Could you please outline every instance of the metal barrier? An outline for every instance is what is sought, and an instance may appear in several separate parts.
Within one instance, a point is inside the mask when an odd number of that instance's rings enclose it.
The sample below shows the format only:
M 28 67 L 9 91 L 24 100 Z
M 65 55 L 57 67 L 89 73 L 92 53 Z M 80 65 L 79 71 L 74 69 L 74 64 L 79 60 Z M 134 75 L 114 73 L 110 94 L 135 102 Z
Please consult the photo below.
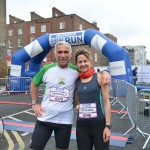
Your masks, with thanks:
M 136 123 L 137 117 L 137 112 L 138 114 L 137 107 L 137 88 L 131 84 L 127 83 L 126 86 L 126 96 L 127 112 L 132 125 L 132 127 L 125 132 L 124 135 L 126 135 L 128 133 L 133 129 L 137 127 Z
M 118 102 L 123 108 L 118 114 L 122 112 L 122 111 L 126 109 L 127 111 L 128 112 L 121 117 L 122 118 L 128 114 L 130 121 L 132 126 L 124 133 L 124 135 L 128 134 L 132 129 L 135 129 L 137 131 L 137 135 L 140 135 L 146 139 L 144 145 L 143 144 L 143 149 L 144 149 L 150 146 L 148 143 L 150 140 L 150 86 L 149 89 L 143 89 L 139 91 L 138 91 L 137 87 L 125 81 L 121 80 L 117 80 L 113 79 L 109 88 L 109 93 L 114 99 L 110 102 L 112 102 L 111 104 L 113 105 Z
M 144 86 L 150 85 L 150 77 L 146 76 L 148 77 L 139 77 L 141 76 L 137 77 L 137 85 L 146 85 Z
M 30 89 L 30 84 L 32 80 L 32 78 L 28 77 L 11 77 L 9 78 L 0 78 L 0 95 L 4 94 L 5 93 L 9 94 L 10 96 L 10 92 L 25 92 L 27 93 Z
M 146 138 L 147 136 L 147 138 L 143 146 L 143 150 L 144 149 L 150 146 L 150 145 L 147 145 L 150 140 L 150 89 L 143 89 L 139 91 L 138 94 L 138 105 L 137 109 L 138 109 L 137 121 L 136 123 L 138 127 L 137 129 L 140 134 Z
M 113 105 L 114 102 L 115 104 L 116 100 L 116 87 L 117 79 L 112 78 L 111 81 L 111 83 L 109 85 L 109 96 L 111 104 Z
M 135 83 L 137 85 L 144 85 L 145 86 L 150 85 L 150 77 L 146 76 L 148 77 L 139 76 L 137 77 L 132 77 L 132 83 Z
M 117 80 L 116 89 L 116 95 L 117 99 L 116 99 L 119 104 L 123 107 L 118 113 L 119 115 L 122 111 L 127 110 L 126 97 L 126 86 L 127 82 L 123 80 Z M 121 119 L 128 113 L 126 113 L 119 119 Z
M 109 92 L 111 104 L 114 105 L 117 103 L 119 103 L 123 108 L 117 113 L 119 114 L 123 111 L 127 109 L 126 100 L 126 81 L 122 80 L 113 79 L 112 78 L 111 83 L 109 86 Z M 119 119 L 121 119 L 128 113 L 126 113 Z
M 0 115 L 0 140 L 2 138 L 4 131 L 4 125 L 3 120 Z

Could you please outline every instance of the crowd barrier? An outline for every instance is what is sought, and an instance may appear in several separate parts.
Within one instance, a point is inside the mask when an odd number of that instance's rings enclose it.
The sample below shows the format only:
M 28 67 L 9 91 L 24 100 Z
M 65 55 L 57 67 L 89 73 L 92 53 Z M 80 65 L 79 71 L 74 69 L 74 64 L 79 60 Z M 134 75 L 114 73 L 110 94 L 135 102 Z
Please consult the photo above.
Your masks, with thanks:
M 137 100 L 138 98 L 137 105 L 138 103 L 137 108 L 138 112 L 137 119 L 137 123 L 136 121 L 138 128 L 138 132 L 140 132 L 140 134 L 146 138 L 147 138 L 143 146 L 143 150 L 144 149 L 147 147 L 148 143 L 150 140 L 150 89 L 143 89 L 139 91 L 138 90 Z
M 11 92 L 23 92 L 27 93 L 30 89 L 30 84 L 32 80 L 32 78 L 30 77 L 10 77 L 8 78 L 0 78 L 0 93 L 1 95 L 5 93 L 9 94 L 9 96 Z
M 114 105 L 117 103 L 119 103 L 122 107 L 122 109 L 117 113 L 119 114 L 123 112 L 124 110 L 125 112 L 127 108 L 126 101 L 126 86 L 127 82 L 123 80 L 113 79 L 112 77 L 111 83 L 109 87 L 110 87 L 109 89 L 109 93 L 111 101 L 111 104 Z M 126 116 L 127 113 L 124 113 L 122 117 L 119 119 L 121 119 L 125 116 Z
M 111 99 L 111 104 L 113 105 L 117 103 L 118 102 L 123 108 L 118 114 L 124 110 L 127 110 L 127 113 L 124 114 L 121 118 L 121 119 L 126 115 L 128 115 L 129 119 L 131 123 L 131 127 L 124 133 L 124 135 L 128 134 L 132 129 L 136 129 L 134 130 L 137 131 L 137 135 L 140 135 L 145 138 L 145 142 L 143 145 L 143 149 L 144 149 L 150 146 L 148 143 L 150 140 L 150 86 L 149 89 L 143 89 L 138 91 L 137 87 L 127 82 L 122 80 L 112 79 L 112 81 L 109 87 L 110 87 L 109 90 L 110 98 L 112 97 L 114 98 L 113 101 Z
M 115 91 L 116 87 L 117 79 L 113 79 L 112 77 L 111 82 L 109 85 L 109 97 L 112 105 L 114 105 L 116 102 L 116 96 Z
M 150 77 L 145 77 L 139 76 L 137 77 L 133 77 L 132 80 L 135 85 L 136 86 L 138 91 L 145 88 L 146 89 L 150 89 Z
M 137 79 L 137 84 L 140 85 L 150 85 L 150 77 L 146 76 L 148 77 L 141 76 L 138 76 Z

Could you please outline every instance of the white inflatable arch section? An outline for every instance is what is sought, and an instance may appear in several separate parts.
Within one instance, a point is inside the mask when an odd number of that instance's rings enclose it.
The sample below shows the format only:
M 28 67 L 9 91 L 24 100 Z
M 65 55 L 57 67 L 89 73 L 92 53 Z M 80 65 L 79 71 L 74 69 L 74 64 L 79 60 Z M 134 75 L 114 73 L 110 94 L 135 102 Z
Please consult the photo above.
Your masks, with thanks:
M 41 67 L 41 63 L 47 54 L 55 44 L 59 41 L 64 41 L 68 42 L 72 45 L 88 45 L 93 48 L 97 50 L 100 54 L 101 53 L 108 58 L 111 77 L 118 79 L 124 80 L 130 83 L 132 82 L 132 71 L 130 61 L 130 57 L 128 51 L 124 49 L 111 40 L 101 33 L 100 32 L 93 29 L 87 29 L 89 30 L 71 32 L 57 33 L 50 34 L 48 33 L 38 38 L 34 41 L 28 45 L 18 51 L 12 55 L 12 59 L 10 76 L 13 77 L 32 77 L 39 71 Z M 29 69 L 27 72 L 25 69 L 25 63 L 27 62 L 30 61 L 29 65 Z

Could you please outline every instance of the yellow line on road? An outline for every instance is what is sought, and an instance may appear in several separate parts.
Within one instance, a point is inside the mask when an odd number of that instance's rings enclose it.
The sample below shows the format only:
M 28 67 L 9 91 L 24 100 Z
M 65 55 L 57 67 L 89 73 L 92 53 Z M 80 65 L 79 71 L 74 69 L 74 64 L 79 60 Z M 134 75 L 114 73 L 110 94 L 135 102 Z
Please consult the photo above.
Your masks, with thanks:
M 5 136 L 8 143 L 8 150 L 14 150 L 14 144 L 12 140 L 6 130 L 4 130 L 4 136 Z
M 18 150 L 24 150 L 25 149 L 25 145 L 22 139 L 18 133 L 19 132 L 13 131 L 12 132 L 18 142 L 19 146 Z

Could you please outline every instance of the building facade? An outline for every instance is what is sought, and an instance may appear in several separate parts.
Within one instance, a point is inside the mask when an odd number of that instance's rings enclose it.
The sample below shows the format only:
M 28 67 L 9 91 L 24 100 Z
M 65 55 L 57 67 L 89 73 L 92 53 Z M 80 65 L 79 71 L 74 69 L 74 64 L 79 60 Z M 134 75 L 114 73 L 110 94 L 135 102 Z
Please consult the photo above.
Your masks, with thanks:
M 7 45 L 9 53 L 13 54 L 14 53 L 18 50 L 27 45 L 37 38 L 47 33 L 57 33 L 68 32 L 84 30 L 91 28 L 95 29 L 95 30 L 99 31 L 99 29 L 96 22 L 91 23 L 87 21 L 79 16 L 75 14 L 66 15 L 55 7 L 53 7 L 52 10 L 52 17 L 50 18 L 44 18 L 34 12 L 31 12 L 31 21 L 25 22 L 25 21 L 10 15 L 9 14 L 9 19 L 10 23 L 7 26 L 7 41 L 8 41 Z M 95 50 L 90 47 L 86 45 L 81 45 L 83 46 L 72 46 L 73 50 L 73 56 L 71 62 L 71 63 L 75 64 L 74 57 L 74 53 L 79 49 L 87 49 L 91 52 L 93 59 L 93 65 L 96 66 L 107 66 L 108 62 L 107 58 Z M 53 50 L 51 50 L 45 58 L 51 62 L 55 61 Z M 117 41 L 117 38 L 111 35 L 111 40 Z
M 6 25 L 6 0 L 1 0 L 0 3 L 0 28 L 2 39 L 0 36 L 0 40 L 3 41 L 3 50 L 1 47 L 1 57 L 0 62 L 1 60 L 0 67 L 0 77 L 6 77 L 7 73 L 9 76 L 10 65 L 11 67 L 11 61 L 10 63 L 11 58 L 10 56 L 36 39 L 47 33 L 57 33 L 68 32 L 84 30 L 91 28 L 96 30 L 99 31 L 99 28 L 97 27 L 97 23 L 98 22 L 94 21 L 91 23 L 86 20 L 75 14 L 71 14 L 67 15 L 63 12 L 54 7 L 52 9 L 52 17 L 48 18 L 45 18 L 39 15 L 34 12 L 30 12 L 31 17 L 31 21 L 25 21 L 9 14 L 9 24 Z M 87 45 L 82 45 L 80 46 L 72 46 L 73 52 L 73 56 L 71 62 L 71 63 L 75 64 L 74 55 L 77 49 L 87 49 L 91 52 L 93 59 L 93 65 L 96 66 L 108 66 L 108 59 L 103 55 L 98 52 Z M 55 60 L 53 49 L 47 54 L 46 59 L 49 62 L 54 62 Z M 117 38 L 109 34 L 106 34 L 106 36 L 115 42 L 117 41 Z M 26 66 L 28 66 L 28 62 L 27 61 Z
M 130 57 L 130 59 L 131 65 L 138 66 L 147 65 L 146 54 L 146 49 L 145 51 L 146 47 L 142 45 L 139 45 L 135 46 L 124 46 L 122 47 L 129 51 Z
M 6 0 L 0 0 L 0 77 L 5 77 L 7 72 L 6 55 L 7 57 L 6 53 L 7 55 L 6 47 L 5 42 L 6 44 Z

